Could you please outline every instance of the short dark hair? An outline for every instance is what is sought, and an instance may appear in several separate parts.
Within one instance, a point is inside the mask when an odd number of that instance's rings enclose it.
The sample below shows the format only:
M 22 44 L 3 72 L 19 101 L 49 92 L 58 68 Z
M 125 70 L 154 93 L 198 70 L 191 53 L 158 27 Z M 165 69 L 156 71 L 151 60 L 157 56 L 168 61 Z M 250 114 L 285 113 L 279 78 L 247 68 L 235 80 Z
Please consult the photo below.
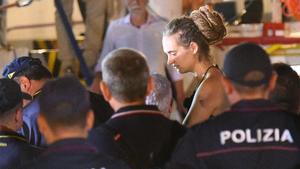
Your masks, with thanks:
M 18 109 L 22 107 L 22 94 L 21 90 L 19 86 L 14 80 L 3 78 L 4 79 L 0 79 L 0 119 L 4 119 L 12 113 L 17 111 Z
M 52 78 L 52 75 L 48 69 L 42 65 L 33 65 L 19 72 L 14 76 L 17 77 L 23 76 L 27 77 L 28 79 L 37 80 L 48 79 Z
M 47 82 L 43 88 L 41 94 L 39 98 L 40 109 L 40 113 L 46 120 L 51 128 L 54 129 L 61 127 L 75 126 L 84 127 L 86 124 L 86 117 L 90 108 L 90 104 L 88 91 L 84 87 L 76 77 L 72 76 L 66 76 L 61 78 Z
M 299 113 L 300 99 L 300 79 L 298 75 L 290 66 L 290 65 L 283 63 L 276 63 L 272 65 L 272 66 L 278 75 L 275 88 L 271 93 L 270 95 L 270 99 L 277 103 L 284 109 L 290 112 Z
M 142 54 L 132 49 L 122 48 L 124 49 L 119 49 L 115 50 L 108 54 L 108 56 L 103 60 L 102 65 L 102 69 L 103 81 L 108 87 L 115 98 L 120 101 L 130 102 L 133 101 L 144 100 L 146 96 L 148 81 L 150 75 L 148 66 L 146 61 Z

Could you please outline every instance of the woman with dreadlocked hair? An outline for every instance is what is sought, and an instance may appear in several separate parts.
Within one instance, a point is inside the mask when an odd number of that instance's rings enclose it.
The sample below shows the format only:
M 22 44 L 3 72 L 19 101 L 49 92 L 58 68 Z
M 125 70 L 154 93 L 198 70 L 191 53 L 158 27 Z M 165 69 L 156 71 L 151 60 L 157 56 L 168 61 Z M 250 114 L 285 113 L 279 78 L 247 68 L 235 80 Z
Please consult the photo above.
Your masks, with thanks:
M 197 88 L 190 108 L 185 118 L 183 123 L 192 126 L 208 119 L 209 117 L 217 115 L 223 111 L 227 107 L 228 103 L 221 83 L 221 79 L 223 75 L 220 69 L 213 63 L 212 58 L 209 54 L 209 46 L 218 42 L 223 39 L 226 34 L 226 29 L 224 25 L 222 17 L 217 12 L 210 9 L 206 6 L 202 6 L 197 10 L 193 11 L 189 16 L 184 16 L 176 18 L 169 22 L 165 29 L 163 36 L 163 47 L 164 51 L 168 56 L 168 64 L 172 65 L 181 73 L 193 72 L 198 80 Z

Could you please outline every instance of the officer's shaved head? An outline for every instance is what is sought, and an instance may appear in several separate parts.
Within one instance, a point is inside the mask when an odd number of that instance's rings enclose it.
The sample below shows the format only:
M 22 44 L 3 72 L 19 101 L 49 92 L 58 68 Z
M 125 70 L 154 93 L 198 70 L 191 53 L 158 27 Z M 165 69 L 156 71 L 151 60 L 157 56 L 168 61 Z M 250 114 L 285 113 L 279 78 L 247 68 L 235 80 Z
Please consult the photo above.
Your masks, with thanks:
M 61 127 L 67 127 L 78 126 L 83 128 L 86 124 L 86 118 L 88 113 L 90 109 L 89 95 L 87 91 L 77 78 L 72 76 L 60 78 L 50 81 L 46 83 L 41 94 L 39 98 L 40 106 L 40 115 L 44 117 L 51 128 L 54 129 Z

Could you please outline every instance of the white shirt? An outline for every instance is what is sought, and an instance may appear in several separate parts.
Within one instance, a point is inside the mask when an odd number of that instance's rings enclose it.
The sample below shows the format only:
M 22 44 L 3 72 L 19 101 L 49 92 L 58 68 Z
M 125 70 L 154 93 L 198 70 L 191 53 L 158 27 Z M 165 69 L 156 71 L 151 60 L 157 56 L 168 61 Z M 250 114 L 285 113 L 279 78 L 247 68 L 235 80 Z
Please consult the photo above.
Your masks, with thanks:
M 109 26 L 105 37 L 104 44 L 101 55 L 95 68 L 96 73 L 97 72 L 101 71 L 101 63 L 108 53 L 116 49 L 121 48 L 131 48 L 139 51 L 143 53 L 146 57 L 147 62 L 149 66 L 151 74 L 155 72 L 166 76 L 165 67 L 167 59 L 163 51 L 162 46 L 162 33 L 164 28 L 166 24 L 166 21 L 159 17 L 154 16 L 148 13 L 148 19 L 145 24 L 138 28 L 132 25 L 130 21 L 130 15 L 128 15 L 112 22 Z M 173 81 L 181 80 L 182 76 L 172 67 L 168 66 L 168 71 Z

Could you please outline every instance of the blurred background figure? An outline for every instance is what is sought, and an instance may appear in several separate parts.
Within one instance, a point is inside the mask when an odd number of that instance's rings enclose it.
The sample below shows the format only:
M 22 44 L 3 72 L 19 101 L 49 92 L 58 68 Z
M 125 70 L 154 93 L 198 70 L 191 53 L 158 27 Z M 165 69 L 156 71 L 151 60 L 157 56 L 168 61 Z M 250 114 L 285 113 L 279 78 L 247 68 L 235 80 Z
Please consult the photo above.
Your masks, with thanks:
M 197 10 L 199 7 L 204 5 L 205 4 L 205 0 L 182 0 L 182 6 L 183 14 L 188 15 L 194 10 Z
M 275 89 L 270 93 L 270 99 L 276 103 L 280 105 L 280 107 L 289 112 L 291 112 L 299 114 L 300 108 L 299 110 L 300 104 L 300 79 L 297 73 L 290 66 L 290 65 L 283 63 L 276 63 L 272 65 L 272 66 L 275 72 L 277 73 L 278 77 L 276 83 Z
M 88 68 L 92 71 L 97 62 L 98 55 L 101 50 L 102 46 L 103 37 L 107 26 L 110 20 L 118 18 L 122 14 L 122 10 L 124 12 L 121 0 L 79 0 L 85 24 L 85 29 L 83 47 L 83 56 L 87 64 Z M 75 55 L 68 38 L 61 19 L 57 11 L 55 16 L 57 38 L 59 50 L 59 56 L 62 61 L 62 65 L 61 70 L 64 74 L 69 71 L 73 71 L 78 72 L 78 61 L 76 61 Z M 73 10 L 74 0 L 60 0 L 62 4 L 67 17 L 70 24 L 72 24 L 72 16 Z
M 246 8 L 246 13 L 243 14 L 241 18 L 241 23 L 261 23 L 263 18 L 263 0 L 245 0 L 244 4 L 245 10 Z M 277 11 L 280 12 L 282 11 Z
M 171 110 L 172 104 L 172 92 L 171 85 L 168 79 L 162 75 L 158 74 L 158 73 L 150 74 L 154 81 L 154 88 L 152 92 L 146 97 L 146 104 L 149 105 L 156 105 L 161 112 L 168 118 L 170 117 Z
M 5 48 L 7 46 L 6 37 L 6 17 L 7 13 L 6 10 L 0 10 L 0 46 L 1 48 Z M 0 6 L 3 5 L 5 5 L 7 2 L 7 0 L 0 0 Z

